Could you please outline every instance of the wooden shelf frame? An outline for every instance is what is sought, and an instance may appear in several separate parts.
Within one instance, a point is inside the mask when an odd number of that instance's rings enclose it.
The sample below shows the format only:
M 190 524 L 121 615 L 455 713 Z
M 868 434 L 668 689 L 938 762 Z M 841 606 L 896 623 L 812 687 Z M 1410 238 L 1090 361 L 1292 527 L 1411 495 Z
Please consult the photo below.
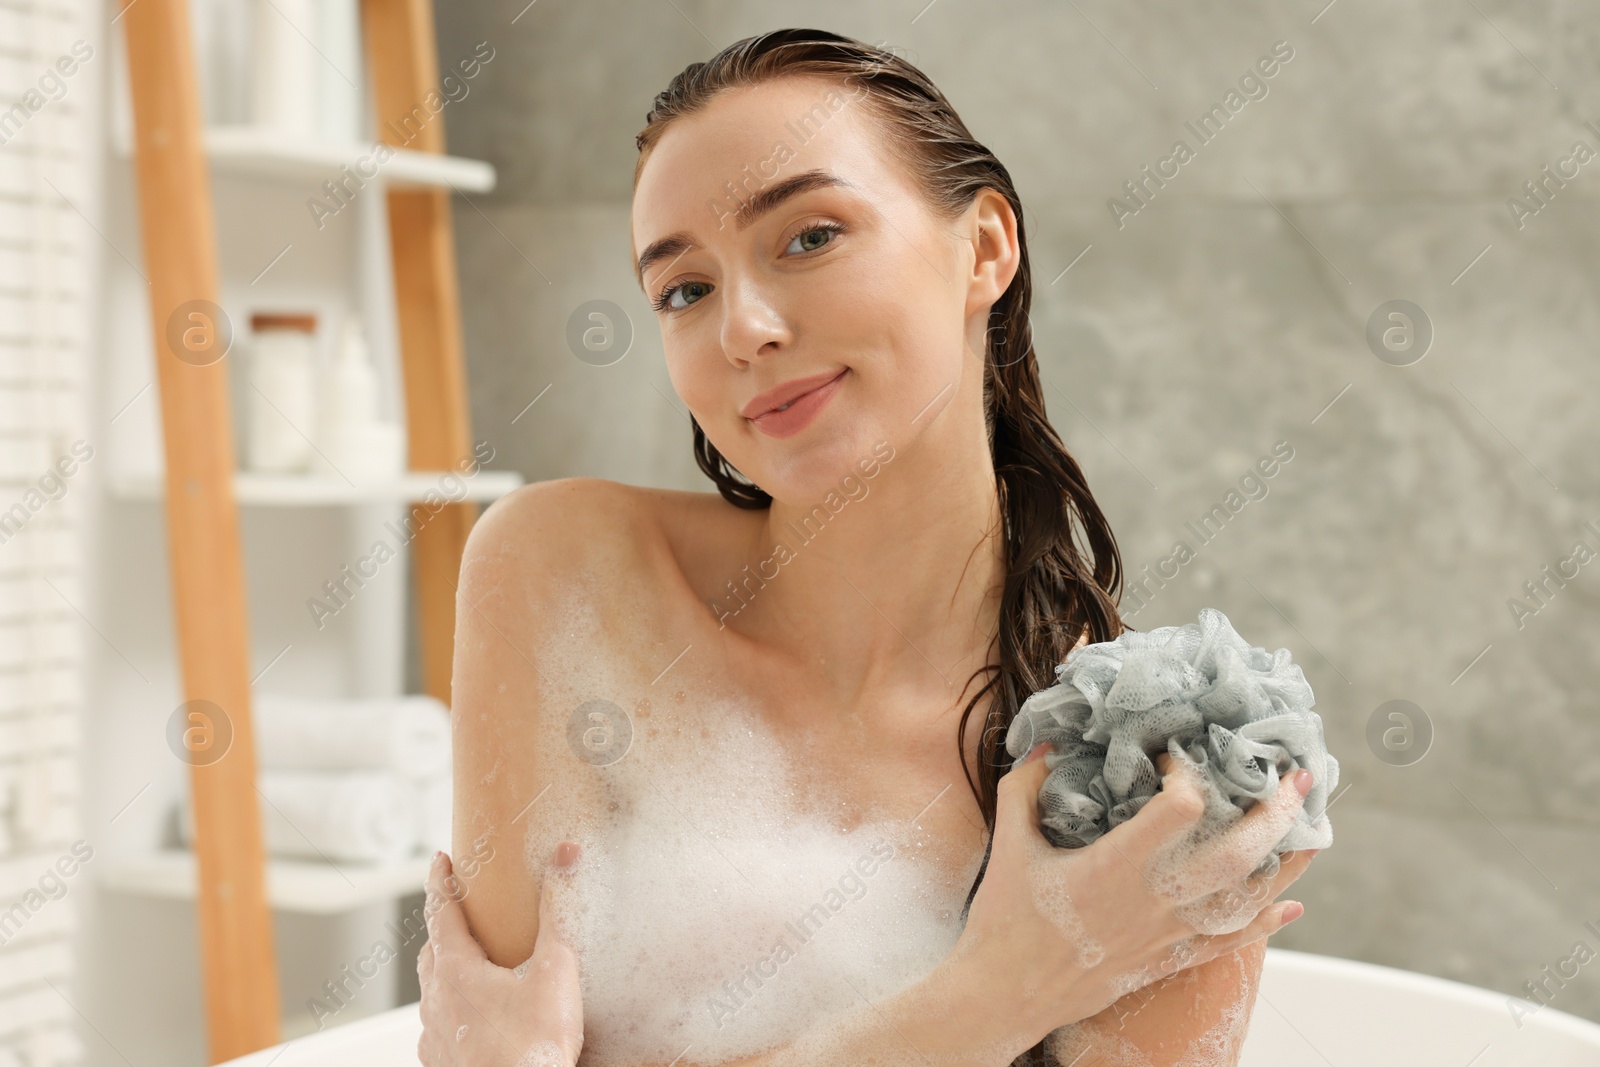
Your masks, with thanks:
M 195 881 L 209 1061 L 220 1062 L 278 1043 L 281 1021 L 270 897 L 255 779 L 247 608 L 238 516 L 239 497 L 225 363 L 198 364 L 180 357 L 167 341 L 167 325 L 186 303 L 218 303 L 219 285 L 210 169 L 219 154 L 244 167 L 260 165 L 258 148 L 225 145 L 204 130 L 187 0 L 119 0 L 117 16 L 126 38 L 133 117 L 133 153 L 166 458 L 164 504 L 184 700 L 208 700 L 226 709 L 234 734 L 226 758 L 190 766 L 195 826 Z M 427 178 L 421 187 L 400 181 L 385 182 L 412 472 L 447 471 L 472 454 L 450 201 L 451 165 L 419 169 L 413 161 L 403 176 Z M 363 31 L 380 130 L 411 110 L 439 84 L 432 0 L 361 0 Z M 454 627 L 454 589 L 466 536 L 479 511 L 475 501 L 446 504 L 412 544 L 425 690 L 448 703 Z M 444 157 L 443 118 L 435 114 L 408 148 Z M 469 167 L 464 176 L 481 186 L 486 175 Z

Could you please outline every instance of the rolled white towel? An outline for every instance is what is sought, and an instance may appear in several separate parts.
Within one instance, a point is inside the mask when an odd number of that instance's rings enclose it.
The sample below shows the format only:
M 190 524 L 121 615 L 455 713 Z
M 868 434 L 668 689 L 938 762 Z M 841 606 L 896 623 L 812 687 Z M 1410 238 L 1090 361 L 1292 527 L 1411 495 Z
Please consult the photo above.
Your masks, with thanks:
M 318 771 L 266 771 L 257 776 L 265 851 L 273 857 L 343 862 L 398 863 L 411 855 L 418 839 L 413 782 L 390 770 Z M 182 827 L 185 843 L 191 843 L 194 835 L 191 797 L 185 789 L 182 802 Z
M 452 841 L 452 818 L 453 788 L 452 779 L 448 776 L 436 779 L 414 783 L 413 788 L 416 805 L 416 834 L 419 848 L 431 853 L 435 849 L 450 852 Z
M 391 769 L 413 779 L 428 780 L 449 772 L 451 737 L 450 715 L 442 703 L 431 696 L 415 695 L 387 698 L 315 699 L 263 693 L 255 698 L 253 719 L 258 765 L 262 770 L 302 770 Z

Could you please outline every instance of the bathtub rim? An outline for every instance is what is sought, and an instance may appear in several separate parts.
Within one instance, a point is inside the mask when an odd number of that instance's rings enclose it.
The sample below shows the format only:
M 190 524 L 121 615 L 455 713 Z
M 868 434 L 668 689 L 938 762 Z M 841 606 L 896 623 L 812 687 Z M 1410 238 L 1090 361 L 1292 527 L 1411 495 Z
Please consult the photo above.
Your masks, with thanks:
M 1387 965 L 1316 953 L 1268 947 L 1267 956 L 1304 973 L 1324 972 L 1352 978 L 1365 985 L 1391 989 L 1429 992 L 1442 998 L 1507 1013 L 1506 1001 L 1523 998 L 1455 980 Z M 1537 1025 L 1550 1027 L 1561 1033 L 1593 1042 L 1600 1048 L 1600 1024 L 1550 1006 L 1540 1005 L 1536 1014 L 1527 1018 L 1541 1020 Z M 1263 983 L 1267 979 L 1264 964 Z
M 1367 961 L 1268 946 L 1263 971 L 1263 985 L 1273 972 L 1301 975 L 1325 974 L 1351 980 L 1363 986 L 1413 993 L 1422 992 L 1443 999 L 1499 1012 L 1506 1011 L 1505 1002 L 1515 996 L 1445 978 Z M 284 1042 L 224 1062 L 213 1067 L 266 1067 L 293 1046 L 307 1046 L 319 1056 L 319 1062 L 329 1061 L 330 1054 L 371 1044 L 386 1037 L 394 1041 L 407 1034 L 413 1053 L 421 1030 L 418 1002 L 413 1002 Z M 1552 1007 L 1541 1006 L 1533 1024 L 1600 1047 L 1600 1024 Z M 296 1060 L 285 1058 L 280 1067 L 295 1067 Z

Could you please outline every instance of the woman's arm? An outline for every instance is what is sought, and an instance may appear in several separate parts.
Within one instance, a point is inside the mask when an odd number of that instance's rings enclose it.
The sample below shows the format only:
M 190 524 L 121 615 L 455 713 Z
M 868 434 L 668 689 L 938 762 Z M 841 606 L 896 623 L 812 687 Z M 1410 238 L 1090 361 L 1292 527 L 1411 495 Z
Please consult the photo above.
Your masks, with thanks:
M 1236 1064 L 1250 1023 L 1267 945 L 1266 938 L 1157 981 L 1122 998 L 1100 1014 L 1053 1033 L 1046 1046 L 1055 1061 L 1075 1067 L 1103 1067 L 1131 1062 L 1149 1063 L 1150 1067 L 1169 1067 L 1194 1061 L 1196 1051 L 1205 1050 L 1208 1064 L 1225 1067 Z
M 1099 965 L 1084 969 L 1045 949 L 1053 934 L 1012 891 L 994 897 L 996 889 L 1015 888 L 1016 875 L 997 863 L 1000 880 L 986 879 L 986 913 L 999 907 L 1002 923 L 971 943 L 964 941 L 937 969 L 900 995 L 816 1023 L 797 1043 L 734 1061 L 718 1056 L 716 1048 L 687 1048 L 671 1062 L 678 1067 L 721 1062 L 736 1067 L 796 1067 L 821 1061 L 1005 1066 L 1055 1027 L 1046 1046 L 1059 1063 L 1082 1067 L 1095 1063 L 1127 1062 L 1132 1050 L 1168 1067 L 1192 1051 L 1204 1050 L 1219 1063 L 1235 1062 L 1254 996 L 1265 936 L 1283 926 L 1282 907 L 1269 907 L 1244 928 L 1230 934 L 1180 938 L 1162 956 L 1119 951 L 1109 971 Z M 463 1004 L 489 1003 L 482 1022 L 515 1031 L 525 1015 L 546 1006 L 519 1001 L 504 969 L 489 963 L 463 923 L 439 922 L 437 950 L 454 962 L 459 987 L 423 986 L 424 1020 L 434 1038 L 470 1021 Z M 1002 792 L 1006 809 L 995 856 L 1009 853 L 1010 827 L 1033 818 L 1033 799 L 1043 761 Z M 1273 899 L 1306 868 L 1310 853 L 1291 853 L 1274 877 L 1256 885 L 1246 898 L 1254 902 Z M 1117 999 L 1102 995 L 1102 987 L 1119 985 L 1142 964 L 1161 973 L 1195 960 L 1184 972 Z M 1110 861 L 1107 869 L 1090 872 L 1085 886 L 1100 886 L 1106 902 L 1134 897 L 1138 883 L 1117 882 L 1125 864 Z M 1161 826 L 1183 808 L 1170 798 L 1143 811 L 1145 836 L 1162 839 Z M 1144 929 L 1136 908 L 1104 929 Z M 451 1063 L 487 1067 L 500 1059 L 423 1059 L 430 1065 Z M 538 950 L 559 956 L 546 930 Z M 1123 846 L 1139 850 L 1141 839 L 1122 831 Z M 1070 1026 L 1043 1020 L 1078 1019 Z M 1076 1012 L 1085 1003 L 1094 1014 Z M 1086 1065 L 1084 1052 L 1098 1053 Z M 629 1067 L 668 1067 L 665 1063 Z
M 989 1009 L 992 997 L 972 970 L 949 958 L 913 984 L 891 997 L 814 1021 L 803 1035 L 786 1045 L 738 1059 L 718 1059 L 712 1050 L 698 1051 L 692 1047 L 671 1064 L 636 1064 L 629 1067 L 688 1067 L 714 1064 L 718 1067 L 815 1067 L 820 1064 L 873 1064 L 879 1067 L 1005 1067 L 1040 1039 L 1036 1032 L 1026 1031 L 1018 1021 Z
M 583 1058 L 567 1055 L 567 1049 L 581 1048 L 581 1006 L 576 1036 L 560 1017 L 578 980 L 569 949 L 545 929 L 522 975 L 491 963 L 469 929 L 448 876 L 448 859 L 439 860 L 429 877 L 427 910 L 430 936 L 419 959 L 424 1029 L 418 1056 L 429 1067 L 582 1067 Z M 884 1067 L 1004 1067 L 1039 1038 L 986 1009 L 985 990 L 975 987 L 971 972 L 946 962 L 897 995 L 815 1023 L 801 1038 L 787 1045 L 736 1060 L 718 1056 L 715 1049 L 690 1047 L 669 1063 L 633 1064 L 629 1067 L 813 1067 L 817 1064 L 874 1063 Z M 558 848 L 555 869 L 570 866 L 571 845 Z M 547 871 L 547 883 L 560 882 L 560 870 Z M 551 889 L 540 896 L 548 917 Z
M 1204 1051 L 1213 1067 L 1236 1065 L 1250 1022 L 1268 942 L 1263 938 L 1236 950 L 1154 982 L 1124 997 L 1097 1015 L 1052 1035 L 1045 1048 L 1059 1064 L 1075 1067 L 1104 1067 L 1135 1062 L 1162 1067 L 1194 1062 L 1196 1052 Z M 870 1055 L 878 1063 L 959 1063 L 1008 1065 L 1031 1044 L 1026 1036 L 972 1010 L 986 999 L 974 991 L 959 993 L 961 978 L 952 975 L 941 996 L 937 977 L 876 1008 L 880 1016 L 874 1043 L 848 1045 L 848 1052 Z M 846 1051 L 845 1047 L 820 1041 L 807 1048 L 792 1046 L 774 1053 L 731 1062 L 727 1067 L 788 1067 L 808 1062 L 828 1062 L 829 1054 Z M 918 1059 L 922 1050 L 949 1049 L 949 1059 L 935 1053 Z M 914 1049 L 908 1035 L 916 1035 L 918 1049 Z M 863 1018 L 864 1027 L 870 1029 L 874 1020 Z
M 711 1050 L 687 1049 L 670 1064 L 635 1064 L 630 1067 L 806 1067 L 818 1063 L 872 1062 L 887 1067 L 1005 1067 L 1038 1039 L 1006 1014 L 988 1009 L 992 994 L 951 959 L 900 994 L 821 1023 L 794 1043 L 740 1059 L 721 1059 Z M 425 1027 L 422 1061 L 430 1066 L 453 1064 L 481 1067 L 516 1063 L 516 1048 L 567 1048 L 560 1025 L 530 1026 L 530 1021 L 560 1009 L 560 969 L 567 949 L 549 936 L 541 938 L 531 964 L 548 957 L 554 964 L 534 976 L 545 981 L 522 989 L 510 970 L 491 965 L 461 918 L 459 906 L 447 890 L 443 864 L 429 881 L 430 940 L 421 959 Z M 1080 1067 L 1103 1067 L 1130 1062 L 1133 1050 L 1154 1067 L 1172 1067 L 1204 1047 L 1219 1065 L 1235 1063 L 1250 1019 L 1266 943 L 1264 938 L 1159 981 L 1124 997 L 1094 1017 L 1052 1033 L 1045 1046 L 1057 1063 Z M 574 1059 L 552 1057 L 538 1067 L 572 1067 Z M 448 1039 L 464 1024 L 472 1040 L 464 1045 Z M 440 966 L 456 977 L 445 982 Z
M 988 990 L 976 987 L 972 976 L 948 961 L 896 996 L 823 1022 L 794 1043 L 740 1059 L 718 1058 L 713 1050 L 687 1049 L 670 1064 L 635 1064 L 630 1067 L 809 1067 L 815 1063 L 864 1062 L 911 1067 L 1005 1067 L 1038 1039 L 1004 1015 L 986 1008 Z M 459 906 L 446 889 L 445 864 L 429 880 L 430 941 L 420 961 L 425 1007 L 424 1063 L 484 1066 L 516 1062 L 516 1049 L 577 1047 L 553 1018 L 563 1007 L 562 981 L 575 988 L 576 972 L 559 973 L 571 953 L 557 941 L 543 937 L 530 963 L 540 967 L 541 954 L 554 964 L 532 977 L 543 981 L 523 989 L 510 970 L 491 965 L 459 916 Z M 1085 1067 L 1141 1062 L 1160 1067 L 1191 1061 L 1196 1050 L 1206 1049 L 1217 1067 L 1236 1063 L 1248 1027 L 1267 943 L 1264 937 L 1237 950 L 1155 982 L 1121 999 L 1097 1015 L 1051 1034 L 1045 1047 L 1057 1063 Z M 545 1067 L 582 1067 L 581 1057 L 527 1061 Z M 447 1040 L 463 1024 L 473 1039 L 465 1047 Z M 434 952 L 454 978 L 446 982 L 433 963 Z
M 1082 1067 L 1129 1062 L 1129 1049 L 1137 1051 L 1141 1062 L 1157 1067 L 1194 1062 L 1196 1052 L 1205 1052 L 1207 1063 L 1220 1067 L 1236 1065 L 1248 1029 L 1258 991 L 1268 940 L 1264 937 L 1233 951 L 1160 979 L 1118 1000 L 1096 1016 L 1053 1033 L 1047 1047 L 1060 1062 Z M 1270 882 L 1246 882 L 1255 892 L 1230 896 L 1226 906 L 1267 905 L 1275 894 Z M 1319 850 L 1284 853 L 1279 870 L 1303 871 Z
M 597 768 L 576 758 L 567 745 L 565 727 L 575 679 L 561 611 L 590 574 L 623 564 L 613 556 L 629 551 L 623 537 L 595 535 L 595 525 L 613 519 L 607 506 L 616 496 L 591 480 L 560 480 L 523 487 L 489 507 L 476 523 L 465 546 L 456 597 L 456 629 L 452 684 L 453 825 L 451 853 L 465 920 L 492 963 L 509 968 L 530 957 L 538 937 L 540 889 L 555 845 L 564 839 L 583 842 L 579 829 L 603 814 L 604 794 Z

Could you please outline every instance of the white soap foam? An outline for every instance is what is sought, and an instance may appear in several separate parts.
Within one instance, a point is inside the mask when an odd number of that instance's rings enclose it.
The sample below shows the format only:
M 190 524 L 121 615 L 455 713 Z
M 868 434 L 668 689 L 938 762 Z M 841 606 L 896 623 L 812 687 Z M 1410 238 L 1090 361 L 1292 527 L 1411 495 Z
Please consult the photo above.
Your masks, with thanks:
M 914 1027 L 890 1033 L 864 1010 L 848 1020 L 835 1019 L 808 1030 L 778 1054 L 768 1060 L 769 1067 L 963 1067 L 976 1063 L 1007 1064 L 1016 1043 L 1010 1039 L 950 1052 L 926 1047 L 915 1042 L 923 1037 Z M 965 1003 L 953 1010 L 971 1012 L 971 1003 Z M 842 1047 L 851 1050 L 845 1054 L 838 1052 Z
M 1198 933 L 1212 935 L 1231 933 L 1246 927 L 1271 899 L 1270 881 L 1280 863 L 1273 849 L 1292 823 L 1295 808 L 1275 797 L 1259 803 L 1268 808 L 1246 820 L 1243 812 L 1230 805 L 1208 805 L 1200 821 L 1187 833 L 1156 854 L 1146 866 L 1144 874 L 1152 887 L 1176 905 L 1175 914 Z M 1173 765 L 1174 773 L 1188 776 L 1198 789 L 1206 787 L 1202 774 L 1188 759 L 1176 758 Z M 1252 871 L 1244 868 L 1254 862 Z
M 514 1067 L 565 1067 L 566 1057 L 558 1044 L 552 1041 L 540 1041 L 525 1050 L 516 1062 Z
M 1154 997 L 1163 986 L 1156 985 L 1170 979 L 1182 979 L 1193 977 L 1195 972 L 1184 970 L 1193 966 L 1198 956 L 1198 946 L 1194 938 L 1186 938 L 1172 944 L 1164 957 L 1153 966 L 1146 966 L 1114 976 L 1108 983 L 1115 1000 L 1109 1010 L 1121 1021 L 1126 1015 L 1136 1013 Z M 1132 993 L 1141 993 L 1130 1005 L 1118 1005 Z
M 1165 980 L 1141 1002 L 1053 1031 L 1046 1040 L 1046 1050 L 1059 1064 L 1093 1064 L 1106 1067 L 1151 1067 L 1152 1058 L 1126 1035 L 1126 1023 L 1157 995 L 1176 998 L 1184 1007 L 1183 1020 L 1170 1028 L 1183 1034 L 1195 1031 L 1195 1016 L 1202 1011 L 1215 1011 L 1216 995 L 1201 998 L 1199 969 L 1190 969 Z M 1156 1052 L 1176 1067 L 1226 1067 L 1237 1062 L 1239 1052 L 1245 1039 L 1257 993 L 1257 981 L 1248 968 L 1241 968 L 1233 995 L 1226 1000 L 1217 1019 L 1201 1033 L 1187 1041 L 1174 1060 L 1165 1040 Z M 1164 1015 L 1172 1009 L 1163 1004 Z
M 609 822 L 569 836 L 582 848 L 559 903 L 557 923 L 579 958 L 586 1026 L 585 1064 L 669 1062 L 686 1052 L 692 1062 L 713 1062 L 748 1055 L 792 1040 L 823 1019 L 892 995 L 925 975 L 947 956 L 961 932 L 960 913 L 978 856 L 965 882 L 951 879 L 917 854 L 929 841 L 908 819 L 869 818 L 847 831 L 801 806 L 807 778 L 792 771 L 780 740 L 755 717 L 721 703 L 671 703 L 636 721 L 632 751 L 605 771 L 615 809 Z
M 867 1008 L 919 980 L 946 957 L 961 933 L 960 914 L 982 853 L 955 879 L 927 857 L 942 845 L 909 824 L 906 813 L 865 812 L 855 825 L 800 749 L 790 753 L 758 715 L 741 705 L 737 695 L 694 673 L 693 651 L 652 689 L 617 666 L 615 621 L 608 630 L 584 595 L 557 606 L 568 641 L 538 659 L 543 684 L 556 688 L 570 680 L 565 707 L 611 695 L 628 711 L 633 740 L 627 754 L 612 765 L 580 768 L 606 799 L 586 818 L 555 789 L 529 824 L 525 863 L 543 872 L 556 840 L 577 840 L 581 853 L 557 896 L 554 922 L 578 955 L 585 1014 L 585 1064 L 720 1062 L 788 1043 L 787 1064 L 827 1064 L 846 1032 L 874 1022 Z M 1090 967 L 1104 958 L 1059 879 L 1036 878 L 1034 899 Z M 897 1038 L 867 1057 L 877 1063 L 938 1064 L 939 1054 Z M 542 751 L 566 753 L 566 723 L 548 715 Z M 658 643 L 663 667 L 680 650 Z M 611 603 L 607 615 L 627 619 L 627 606 Z M 951 1014 L 972 1010 L 969 1004 L 951 1003 Z M 1129 977 L 1130 990 L 1153 980 Z M 1070 858 L 1040 842 L 1057 861 Z
M 1176 1063 L 1176 1067 L 1223 1067 L 1236 1063 L 1246 1036 L 1258 990 L 1257 980 L 1248 968 L 1242 968 L 1239 975 L 1236 999 L 1226 1006 L 1219 1021 L 1211 1028 L 1189 1044 L 1184 1054 Z
M 1074 862 L 1076 858 L 1041 840 L 1030 840 L 1029 845 L 1031 860 L 1028 869 L 1033 899 L 1037 909 L 1048 918 L 1064 938 L 1076 948 L 1080 967 L 1090 968 L 1099 964 L 1105 957 L 1104 946 L 1091 935 L 1065 886 L 1065 865 Z
M 1134 1044 L 1113 1030 L 1086 1021 L 1056 1029 L 1046 1039 L 1045 1048 L 1050 1057 L 1058 1064 L 1091 1064 L 1095 1067 L 1152 1067 L 1151 1062 Z

